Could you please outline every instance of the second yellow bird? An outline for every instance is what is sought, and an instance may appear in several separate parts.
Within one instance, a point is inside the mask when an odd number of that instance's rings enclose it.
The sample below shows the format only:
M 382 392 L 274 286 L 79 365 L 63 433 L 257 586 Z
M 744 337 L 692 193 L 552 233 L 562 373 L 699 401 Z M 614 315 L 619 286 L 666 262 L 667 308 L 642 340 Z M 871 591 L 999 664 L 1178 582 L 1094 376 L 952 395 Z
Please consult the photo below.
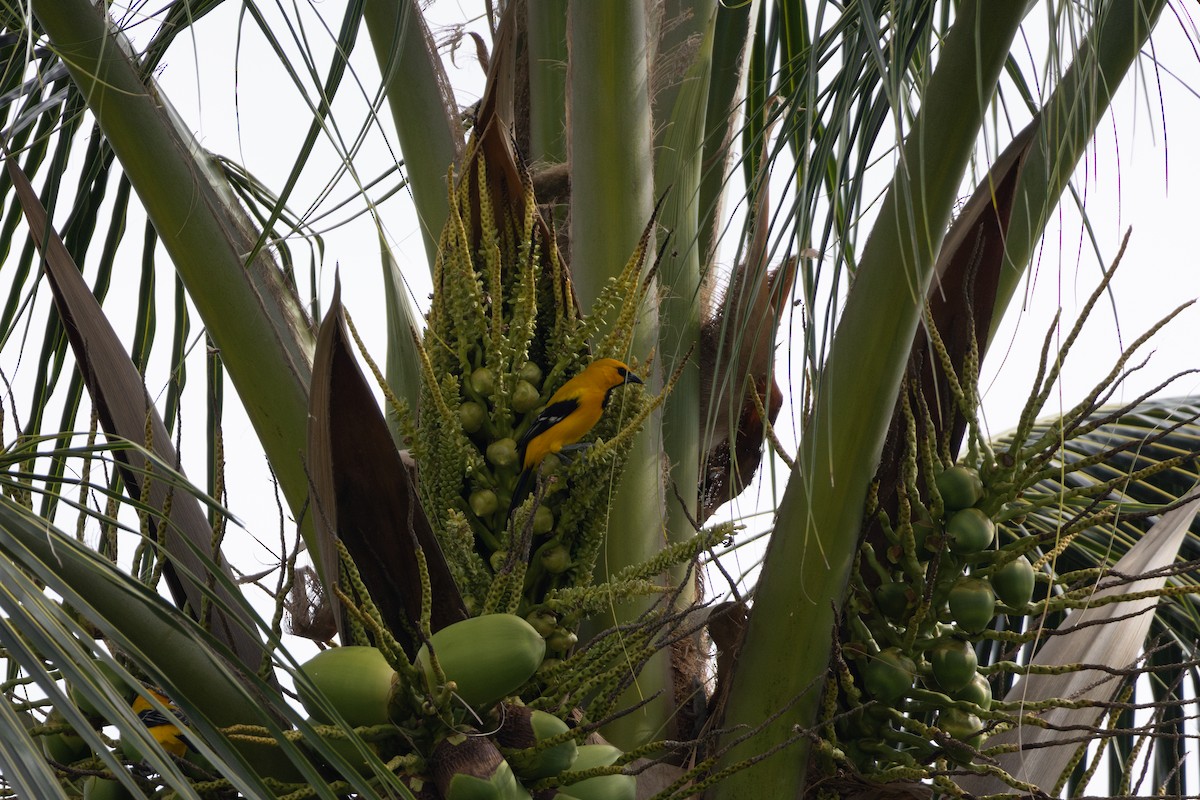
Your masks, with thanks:
M 182 713 L 169 698 L 154 690 L 146 689 L 175 716 L 168 717 L 154 708 L 146 698 L 139 694 L 133 702 L 132 709 L 156 741 L 170 754 L 177 757 L 184 757 L 189 747 L 178 726 L 181 722 L 186 725 Z

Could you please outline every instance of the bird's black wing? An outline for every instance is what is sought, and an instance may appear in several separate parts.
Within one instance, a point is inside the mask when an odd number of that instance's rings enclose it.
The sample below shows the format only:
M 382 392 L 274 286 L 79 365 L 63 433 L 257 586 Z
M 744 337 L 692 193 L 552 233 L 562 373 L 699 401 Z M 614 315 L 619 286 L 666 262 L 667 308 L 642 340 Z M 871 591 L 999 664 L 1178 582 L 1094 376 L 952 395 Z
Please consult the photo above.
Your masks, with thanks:
M 173 716 L 169 717 L 156 710 L 151 708 L 138 712 L 137 715 L 139 719 L 146 727 L 150 728 L 168 725 L 178 725 L 182 720 Z
M 522 434 L 518 442 L 518 463 L 522 468 L 510 502 L 509 513 L 510 518 L 513 511 L 526 498 L 533 488 L 536 465 L 531 468 L 525 468 L 525 460 L 527 447 L 530 442 L 564 420 L 579 408 L 578 398 L 570 398 L 547 405 L 535 418 L 528 429 Z
M 579 400 L 575 398 L 561 400 L 545 407 L 532 422 L 530 426 L 521 436 L 518 442 L 518 450 L 522 465 L 527 445 L 536 437 L 552 428 L 576 411 L 579 406 Z

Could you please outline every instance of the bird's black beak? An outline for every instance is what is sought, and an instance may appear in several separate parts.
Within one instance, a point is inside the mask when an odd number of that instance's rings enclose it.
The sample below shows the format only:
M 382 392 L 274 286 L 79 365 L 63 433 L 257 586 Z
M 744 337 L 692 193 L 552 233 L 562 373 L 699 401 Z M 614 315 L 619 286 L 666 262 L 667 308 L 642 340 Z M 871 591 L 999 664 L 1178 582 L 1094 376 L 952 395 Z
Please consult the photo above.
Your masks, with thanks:
M 624 377 L 624 383 L 629 384 L 643 384 L 643 381 L 635 374 L 630 371 L 626 371 Z

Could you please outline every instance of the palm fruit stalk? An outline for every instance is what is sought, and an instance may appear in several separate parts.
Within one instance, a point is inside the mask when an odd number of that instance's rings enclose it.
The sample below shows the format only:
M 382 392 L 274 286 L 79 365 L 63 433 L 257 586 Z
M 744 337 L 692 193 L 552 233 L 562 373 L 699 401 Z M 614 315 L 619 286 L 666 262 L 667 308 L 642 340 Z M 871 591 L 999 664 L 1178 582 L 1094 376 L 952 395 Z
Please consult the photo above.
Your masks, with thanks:
M 583 442 L 598 443 L 566 464 L 547 457 L 538 491 L 509 518 L 509 507 L 521 468 L 516 442 L 555 390 L 595 359 L 613 357 L 631 363 L 629 349 L 634 320 L 645 291 L 646 241 L 635 252 L 620 277 L 609 285 L 587 317 L 580 314 L 567 272 L 549 230 L 537 212 L 531 187 L 484 158 L 480 147 L 473 142 L 460 174 L 452 174 L 451 211 L 442 235 L 434 273 L 434 294 L 422 347 L 424 377 L 418 422 L 409 421 L 406 433 L 419 468 L 419 488 L 423 503 L 471 613 L 502 611 L 526 615 L 541 607 L 548 593 L 561 588 L 588 585 L 604 535 L 608 482 L 603 479 L 625 456 L 632 434 L 631 426 L 652 402 L 638 391 L 623 391 L 615 403 L 626 403 L 623 412 L 608 414 Z

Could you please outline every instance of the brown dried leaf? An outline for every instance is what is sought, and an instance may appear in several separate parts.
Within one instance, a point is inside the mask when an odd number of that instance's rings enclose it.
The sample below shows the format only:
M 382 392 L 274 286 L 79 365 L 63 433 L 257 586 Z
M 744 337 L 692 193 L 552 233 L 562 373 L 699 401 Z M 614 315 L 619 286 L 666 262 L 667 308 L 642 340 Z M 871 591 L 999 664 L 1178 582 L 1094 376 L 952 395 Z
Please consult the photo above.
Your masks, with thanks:
M 344 544 L 384 622 L 411 658 L 421 644 L 413 632 L 422 613 L 422 591 L 417 554 L 423 552 L 432 589 L 431 628 L 436 631 L 467 616 L 466 609 L 417 495 L 415 470 L 406 465 L 395 447 L 384 419 L 351 348 L 340 301 L 339 285 L 318 334 L 310 396 L 308 466 L 313 498 L 314 526 L 322 548 L 319 555 L 326 575 L 337 574 L 337 538 Z
M 767 424 L 773 424 L 782 405 L 783 396 L 773 369 L 774 343 L 795 278 L 797 262 L 794 257 L 772 273 L 748 260 L 736 269 L 718 315 L 707 321 L 701 328 L 701 433 L 705 451 L 701 472 L 701 525 L 723 503 L 739 495 L 752 479 L 761 462 Z M 756 392 L 768 414 L 764 422 L 753 397 Z

